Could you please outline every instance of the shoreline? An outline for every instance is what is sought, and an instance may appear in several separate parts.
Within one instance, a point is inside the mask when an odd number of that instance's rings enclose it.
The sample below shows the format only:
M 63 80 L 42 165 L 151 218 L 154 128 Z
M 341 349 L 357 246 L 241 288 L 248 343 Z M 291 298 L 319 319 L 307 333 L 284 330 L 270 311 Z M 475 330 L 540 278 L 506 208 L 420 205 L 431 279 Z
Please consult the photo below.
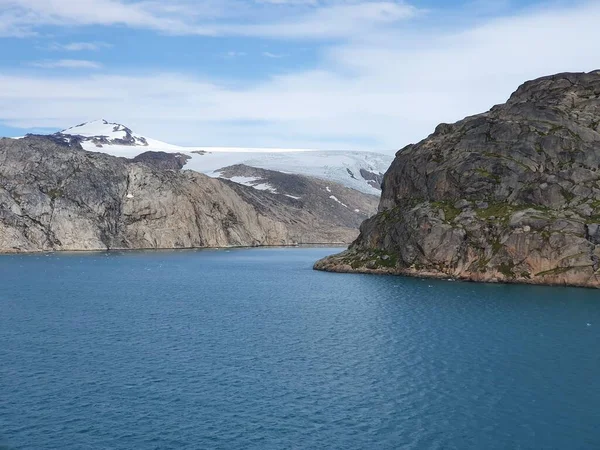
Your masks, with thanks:
M 338 242 L 332 243 L 313 243 L 291 244 L 266 245 L 246 246 L 207 247 L 199 247 L 147 248 L 117 248 L 95 249 L 79 249 L 57 250 L 10 251 L 0 250 L 0 257 L 4 256 L 58 254 L 77 254 L 100 253 L 137 252 L 160 252 L 183 251 L 212 250 L 252 249 L 287 248 L 346 248 L 351 244 Z
M 541 282 L 525 279 L 501 279 L 494 277 L 486 278 L 482 277 L 478 278 L 466 275 L 460 275 L 456 276 L 438 272 L 424 271 L 419 271 L 415 269 L 405 268 L 380 268 L 372 269 L 365 267 L 352 268 L 350 265 L 330 262 L 329 256 L 316 262 L 313 266 L 313 270 L 331 273 L 346 274 L 390 276 L 431 279 L 446 281 L 484 284 L 521 285 L 591 289 L 596 290 L 600 289 L 600 285 L 580 284 L 554 281 Z

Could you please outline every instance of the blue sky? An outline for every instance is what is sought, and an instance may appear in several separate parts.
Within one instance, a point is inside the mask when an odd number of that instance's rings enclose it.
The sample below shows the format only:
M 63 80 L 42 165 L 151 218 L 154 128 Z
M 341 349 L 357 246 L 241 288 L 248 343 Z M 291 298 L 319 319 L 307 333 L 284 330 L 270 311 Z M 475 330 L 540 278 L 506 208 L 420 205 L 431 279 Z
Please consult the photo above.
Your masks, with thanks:
M 0 0 L 0 136 L 52 131 L 99 118 L 122 123 L 142 134 L 181 145 L 276 147 L 377 150 L 391 152 L 430 133 L 438 122 L 459 120 L 466 115 L 481 112 L 502 101 L 524 80 L 560 71 L 587 71 L 600 68 L 596 29 L 600 19 L 600 5 L 598 1 L 471 0 Z

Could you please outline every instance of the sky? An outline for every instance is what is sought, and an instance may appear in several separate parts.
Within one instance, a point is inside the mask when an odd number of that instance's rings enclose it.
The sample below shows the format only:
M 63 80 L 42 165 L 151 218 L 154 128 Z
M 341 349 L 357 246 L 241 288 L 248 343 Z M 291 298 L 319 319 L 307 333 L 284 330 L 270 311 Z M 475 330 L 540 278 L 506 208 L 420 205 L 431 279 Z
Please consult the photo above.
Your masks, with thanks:
M 83 122 L 102 118 L 128 126 L 138 133 L 178 145 L 270 147 L 377 151 L 390 153 L 428 136 L 439 122 L 453 122 L 501 103 L 524 81 L 557 72 L 599 70 L 598 31 L 600 1 L 473 0 L 0 0 L 0 136 L 19 136 L 29 132 L 53 132 Z

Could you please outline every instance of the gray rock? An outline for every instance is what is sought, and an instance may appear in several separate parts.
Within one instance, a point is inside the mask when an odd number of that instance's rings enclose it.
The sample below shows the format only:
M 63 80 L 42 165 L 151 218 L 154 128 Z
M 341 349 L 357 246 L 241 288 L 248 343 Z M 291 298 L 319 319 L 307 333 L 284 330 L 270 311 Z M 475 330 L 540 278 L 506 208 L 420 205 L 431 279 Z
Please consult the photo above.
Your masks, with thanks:
M 181 170 L 190 158 L 190 156 L 177 153 L 172 153 L 148 151 L 141 154 L 132 159 L 136 162 L 142 162 L 154 168 L 165 170 Z
M 357 226 L 366 215 L 374 213 L 377 198 L 331 183 L 327 183 L 348 207 L 343 207 L 331 200 L 324 190 L 322 196 L 336 206 L 318 209 L 316 201 L 299 202 L 282 194 L 272 194 L 223 180 L 211 178 L 197 172 L 177 170 L 183 162 L 177 155 L 146 154 L 133 160 L 84 151 L 79 144 L 52 137 L 29 136 L 23 139 L 0 139 L 0 252 L 27 252 L 57 250 L 91 250 L 152 248 L 176 248 L 281 245 L 308 243 L 348 243 L 358 235 Z M 322 189 L 321 182 L 308 177 L 299 177 L 292 183 L 295 187 L 304 186 L 301 195 Z M 279 174 L 284 181 L 287 174 Z M 354 208 L 365 211 L 358 214 Z
M 565 73 L 526 82 L 502 105 L 495 106 L 488 112 L 466 118 L 452 125 L 441 124 L 429 138 L 400 150 L 385 176 L 378 215 L 362 223 L 360 236 L 345 253 L 320 260 L 314 268 L 335 271 L 391 273 L 423 276 L 452 277 L 480 281 L 498 281 L 600 287 L 598 228 L 593 219 L 600 216 L 600 133 L 600 70 L 589 73 Z M 360 263 L 360 255 L 380 250 L 397 257 L 398 263 L 395 267 L 367 268 Z M 461 212 L 464 200 L 477 206 L 472 215 Z
M 600 224 L 594 223 L 592 224 L 588 224 L 587 227 L 587 234 L 588 240 L 597 245 L 599 245 L 600 243 Z
M 220 177 L 227 179 L 235 177 L 253 178 L 255 184 L 268 186 L 278 194 L 273 194 L 269 191 L 257 191 L 229 181 L 228 185 L 247 201 L 253 204 L 258 208 L 262 208 L 260 199 L 267 197 L 274 201 L 310 212 L 315 216 L 332 223 L 342 224 L 347 227 L 357 229 L 364 220 L 375 213 L 378 199 L 374 196 L 327 181 L 300 175 L 285 173 L 239 164 L 219 169 Z
M 470 206 L 470 202 L 465 199 L 461 199 L 454 204 L 454 207 L 458 209 L 464 209 L 469 207 Z
M 522 211 L 518 211 L 511 216 L 510 215 L 509 226 L 512 228 L 516 228 L 521 227 L 528 226 L 535 229 L 541 229 L 547 226 L 551 223 L 552 219 L 539 211 L 534 209 L 527 209 Z
M 360 171 L 360 175 L 373 187 L 377 189 L 381 189 L 381 187 L 383 180 L 383 174 L 381 173 L 377 173 L 369 171 L 365 169 L 361 168 Z

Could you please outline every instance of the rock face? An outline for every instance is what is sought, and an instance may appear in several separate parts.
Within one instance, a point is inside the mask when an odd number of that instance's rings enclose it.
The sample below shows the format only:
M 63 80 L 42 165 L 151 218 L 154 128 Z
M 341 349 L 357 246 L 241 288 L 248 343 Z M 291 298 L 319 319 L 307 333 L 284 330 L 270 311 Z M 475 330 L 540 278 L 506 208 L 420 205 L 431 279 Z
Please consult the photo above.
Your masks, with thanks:
M 247 201 L 254 204 L 257 190 L 272 194 L 277 193 L 277 201 L 285 202 L 294 207 L 309 211 L 317 217 L 327 218 L 328 220 L 357 230 L 363 221 L 377 212 L 378 197 L 345 187 L 339 184 L 307 176 L 262 169 L 240 164 L 220 169 L 220 177 L 238 182 L 229 184 Z M 255 187 L 251 190 L 238 188 L 239 183 Z
M 163 152 L 147 151 L 133 158 L 133 162 L 143 162 L 157 169 L 176 170 L 182 169 L 190 157 L 179 153 L 169 153 Z
M 385 176 L 378 214 L 363 223 L 360 236 L 345 253 L 320 260 L 314 268 L 331 271 L 402 274 L 475 280 L 600 287 L 600 70 L 590 73 L 569 73 L 546 77 L 525 83 L 510 98 L 506 104 L 495 106 L 489 112 L 467 118 L 454 124 L 441 124 L 427 139 L 400 150 Z
M 0 252 L 25 252 L 59 250 L 94 250 L 148 248 L 174 248 L 283 245 L 310 243 L 350 243 L 358 233 L 355 225 L 334 215 L 327 216 L 303 207 L 284 195 L 258 191 L 251 187 L 236 185 L 228 181 L 211 178 L 197 172 L 176 170 L 179 161 L 170 156 L 147 154 L 137 161 L 85 151 L 77 144 L 68 144 L 50 137 L 30 136 L 23 139 L 0 139 Z M 371 198 L 372 206 L 376 206 L 376 198 Z
M 361 176 L 373 187 L 377 189 L 381 189 L 383 181 L 383 175 L 379 173 L 375 173 L 361 168 L 360 171 Z

